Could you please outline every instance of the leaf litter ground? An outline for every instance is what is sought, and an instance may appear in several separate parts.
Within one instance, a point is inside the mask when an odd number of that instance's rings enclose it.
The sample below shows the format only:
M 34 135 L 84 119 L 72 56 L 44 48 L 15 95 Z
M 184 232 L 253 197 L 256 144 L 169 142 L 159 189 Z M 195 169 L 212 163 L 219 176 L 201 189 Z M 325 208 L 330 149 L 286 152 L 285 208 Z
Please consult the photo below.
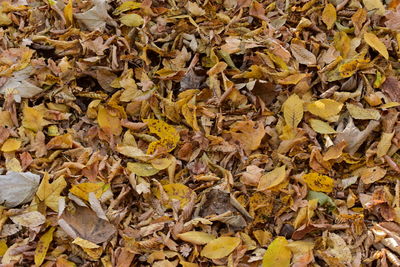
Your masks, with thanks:
M 156 0 L 132 1 L 80 0 L 6 1 L 0 3 L 0 266 L 184 266 L 400 266 L 400 150 L 399 110 L 400 104 L 400 8 L 398 0 L 266 1 L 247 0 L 171 1 Z

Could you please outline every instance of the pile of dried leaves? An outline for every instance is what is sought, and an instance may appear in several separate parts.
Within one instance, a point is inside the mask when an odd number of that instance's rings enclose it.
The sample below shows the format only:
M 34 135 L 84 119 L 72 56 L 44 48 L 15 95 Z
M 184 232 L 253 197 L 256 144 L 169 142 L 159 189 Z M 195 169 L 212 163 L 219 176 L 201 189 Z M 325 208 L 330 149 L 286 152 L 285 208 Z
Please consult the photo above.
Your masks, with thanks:
M 197 1 L 155 0 L 134 1 L 78 0 L 5 0 L 0 3 L 0 255 L 2 266 L 177 266 L 189 267 L 200 266 L 400 266 L 400 125 L 399 121 L 400 93 L 400 1 L 383 2 L 379 0 L 302 0 L 298 1 L 216 0 Z

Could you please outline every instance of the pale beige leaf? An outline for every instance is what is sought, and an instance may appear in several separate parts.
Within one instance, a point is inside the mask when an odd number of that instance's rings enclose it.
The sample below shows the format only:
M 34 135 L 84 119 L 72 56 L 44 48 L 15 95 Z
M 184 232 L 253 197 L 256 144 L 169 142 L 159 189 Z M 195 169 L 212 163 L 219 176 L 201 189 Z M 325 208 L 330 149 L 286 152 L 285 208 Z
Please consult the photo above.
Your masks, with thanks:
M 314 65 L 316 64 L 317 60 L 314 54 L 302 46 L 298 44 L 291 44 L 291 51 L 293 55 L 300 64 L 309 65 Z
M 290 126 L 290 127 L 294 129 L 297 128 L 303 117 L 303 101 L 295 94 L 293 94 L 284 102 L 283 107 L 283 111 L 286 124 Z
M 378 144 L 377 149 L 377 155 L 378 157 L 382 157 L 386 155 L 391 145 L 391 142 L 395 132 L 394 131 L 391 133 L 382 133 L 381 139 Z
M 390 58 L 389 57 L 389 55 L 387 49 L 385 45 L 375 34 L 366 32 L 365 34 L 364 32 L 364 39 L 367 44 L 371 47 L 377 51 L 386 59 Z

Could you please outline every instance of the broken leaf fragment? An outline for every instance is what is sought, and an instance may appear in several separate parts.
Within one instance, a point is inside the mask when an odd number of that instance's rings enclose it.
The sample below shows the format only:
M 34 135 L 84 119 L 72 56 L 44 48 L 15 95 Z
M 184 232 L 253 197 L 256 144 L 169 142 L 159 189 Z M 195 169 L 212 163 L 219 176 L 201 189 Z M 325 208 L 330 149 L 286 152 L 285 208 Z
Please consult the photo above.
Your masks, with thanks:
M 262 263 L 262 267 L 274 267 L 278 266 L 283 267 L 289 267 L 290 265 L 291 257 L 292 255 L 291 250 L 286 246 L 290 243 L 283 237 L 277 237 L 268 247 L 268 248 L 263 257 Z
M 88 201 L 89 199 L 89 193 L 93 192 L 96 197 L 96 198 L 100 198 L 103 193 L 107 190 L 108 186 L 107 185 L 106 187 L 104 183 L 93 183 L 89 182 L 85 183 L 82 183 L 75 185 L 74 184 L 70 190 L 71 193 L 79 197 L 84 200 Z
M 327 176 L 316 173 L 308 173 L 303 176 L 303 179 L 310 188 L 311 190 L 319 192 L 324 192 L 329 193 L 333 191 L 334 184 L 334 180 L 331 178 Z
M 219 237 L 219 238 L 212 240 L 203 248 L 201 252 L 201 256 L 206 257 L 210 259 L 218 259 L 223 258 L 227 256 L 239 245 L 241 241 L 240 238 L 236 237 Z

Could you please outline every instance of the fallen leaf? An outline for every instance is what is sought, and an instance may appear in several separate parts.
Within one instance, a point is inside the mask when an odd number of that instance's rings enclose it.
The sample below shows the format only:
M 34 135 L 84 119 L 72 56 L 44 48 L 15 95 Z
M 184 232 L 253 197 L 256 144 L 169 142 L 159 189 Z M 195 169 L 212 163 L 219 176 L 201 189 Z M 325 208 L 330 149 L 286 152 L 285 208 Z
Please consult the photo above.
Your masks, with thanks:
M 3 144 L 1 148 L 1 151 L 4 152 L 12 152 L 17 150 L 21 147 L 21 143 L 23 143 L 19 140 L 14 138 L 8 138 Z
M 174 127 L 170 125 L 163 121 L 154 119 L 147 119 L 143 120 L 149 128 L 150 132 L 155 134 L 160 137 L 160 140 L 150 143 L 149 148 L 148 146 L 147 154 L 152 154 L 158 150 L 169 152 L 173 150 L 176 146 L 179 141 L 180 137 L 178 133 Z
M 367 109 L 348 103 L 346 103 L 346 107 L 350 114 L 354 119 L 367 120 L 379 120 L 381 116 L 378 110 L 372 109 Z
M 73 185 L 69 191 L 73 194 L 79 197 L 84 200 L 88 201 L 89 199 L 89 193 L 93 192 L 96 197 L 96 198 L 100 198 L 102 194 L 106 191 L 108 186 L 107 186 L 103 183 L 93 183 L 87 182 L 89 183 L 82 183 L 75 185 Z
M 45 173 L 37 191 L 36 194 L 39 200 L 43 202 L 46 206 L 50 208 L 54 211 L 58 212 L 58 208 L 59 200 L 63 198 L 59 195 L 63 191 L 67 184 L 63 176 L 56 178 L 51 184 L 49 181 L 50 177 L 48 173 Z
M 363 3 L 368 11 L 375 11 L 377 15 L 384 15 L 385 11 L 385 8 L 381 0 L 363 0 Z
M 215 239 L 215 236 L 209 234 L 204 232 L 191 231 L 180 234 L 178 234 L 177 237 L 186 242 L 187 242 L 198 245 L 202 245 L 206 244 Z
M 307 106 L 307 110 L 311 113 L 324 119 L 328 119 L 338 114 L 341 110 L 343 106 L 343 104 L 331 99 L 322 99 L 309 103 Z
M 389 150 L 390 146 L 391 148 L 392 139 L 394 136 L 395 131 L 391 133 L 382 133 L 382 135 L 377 147 L 377 155 L 378 157 L 382 157 L 386 155 Z
M 325 192 L 329 193 L 333 191 L 334 185 L 334 180 L 331 178 L 327 176 L 316 173 L 310 173 L 303 175 L 303 179 L 310 188 L 311 190 L 319 192 Z
M 337 16 L 336 13 L 336 8 L 330 3 L 328 3 L 325 7 L 322 13 L 322 20 L 326 25 L 328 30 L 330 30 L 332 28 L 336 21 Z
M 286 124 L 290 126 L 292 129 L 296 129 L 303 117 L 303 101 L 295 94 L 293 94 L 284 102 L 283 107 L 283 111 Z
M 36 174 L 29 172 L 15 172 L 11 171 L 4 175 L 0 175 L 0 203 L 8 208 L 12 208 L 25 203 L 31 201 L 39 185 L 40 180 L 40 176 Z
M 280 184 L 284 181 L 287 176 L 286 174 L 286 170 L 285 166 L 280 166 L 282 167 L 278 167 L 271 171 L 263 175 L 260 179 L 257 190 L 261 191 L 274 188 L 276 186 Z
M 87 29 L 91 31 L 100 30 L 104 30 L 107 23 L 111 23 L 113 21 L 111 17 L 109 15 L 107 11 L 107 7 L 108 5 L 106 1 L 104 0 L 93 0 L 93 7 L 85 12 L 76 14 L 74 14 L 75 18 L 84 25 L 85 25 Z
M 232 253 L 235 248 L 239 245 L 241 241 L 240 238 L 236 237 L 219 237 L 219 238 L 212 240 L 209 242 L 207 244 L 202 250 L 200 254 L 204 257 L 211 259 L 220 259 L 225 257 Z
M 263 257 L 262 263 L 262 267 L 273 267 L 278 266 L 285 267 L 289 267 L 290 265 L 292 255 L 291 250 L 286 246 L 289 244 L 287 240 L 283 237 L 277 237 L 277 238 L 273 240 L 271 244 L 268 247 L 268 248 Z
M 137 174 L 136 175 L 145 177 L 154 175 L 158 173 L 159 171 L 159 169 L 154 168 L 151 164 L 147 163 L 132 162 L 128 162 L 127 167 L 127 169 L 133 173 Z
M 364 39 L 367 44 L 377 51 L 386 59 L 390 58 L 389 57 L 389 55 L 387 49 L 385 45 L 376 35 L 372 33 L 367 32 L 365 33 L 364 34 Z
M 374 166 L 376 167 L 366 168 L 362 169 L 361 174 L 360 172 L 361 177 L 361 181 L 362 180 L 364 184 L 371 184 L 376 182 L 383 178 L 386 174 L 387 171 L 384 169 L 378 166 Z
M 136 14 L 132 13 L 134 14 L 131 14 L 123 15 L 120 20 L 121 20 L 121 23 L 127 26 L 132 27 L 136 27 L 140 26 L 144 23 L 143 19 L 140 15 Z
M 317 61 L 315 55 L 302 46 L 298 44 L 291 44 L 291 51 L 293 55 L 300 64 L 309 65 L 315 65 Z
M 322 134 L 333 134 L 337 132 L 327 123 L 323 121 L 316 119 L 310 119 L 310 125 L 315 132 Z
M 32 211 L 13 216 L 9 218 L 13 221 L 13 222 L 17 224 L 25 227 L 32 228 L 42 225 L 46 221 L 46 217 L 39 212 L 37 211 Z
M 248 121 L 238 121 L 231 126 L 230 133 L 233 139 L 239 141 L 245 151 L 250 151 L 255 150 L 261 145 L 261 141 L 265 134 L 265 130 L 263 126 L 260 122 Z
M 35 252 L 34 261 L 36 265 L 36 266 L 40 266 L 43 262 L 46 256 L 50 244 L 53 239 L 53 232 L 54 232 L 56 228 L 55 227 L 51 227 L 46 233 L 42 235 L 37 244 Z

